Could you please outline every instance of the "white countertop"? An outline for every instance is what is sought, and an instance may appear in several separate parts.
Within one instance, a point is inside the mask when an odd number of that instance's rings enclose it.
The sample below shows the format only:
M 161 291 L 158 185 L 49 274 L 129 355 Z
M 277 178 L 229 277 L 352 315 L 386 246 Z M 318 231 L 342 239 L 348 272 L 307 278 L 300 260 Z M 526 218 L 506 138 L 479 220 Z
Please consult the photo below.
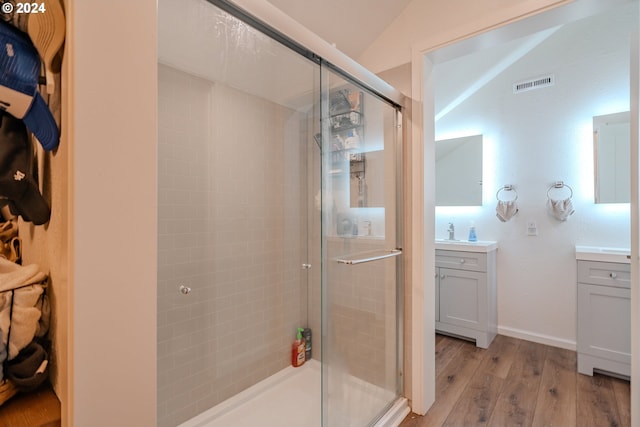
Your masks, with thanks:
M 486 253 L 497 249 L 498 245 L 496 241 L 480 241 L 472 242 L 461 240 L 453 240 L 435 239 L 435 248 L 442 250 L 462 251 L 471 252 L 481 252 Z
M 575 245 L 576 260 L 598 261 L 605 262 L 630 263 L 630 249 L 626 248 L 613 248 L 589 246 L 583 246 Z

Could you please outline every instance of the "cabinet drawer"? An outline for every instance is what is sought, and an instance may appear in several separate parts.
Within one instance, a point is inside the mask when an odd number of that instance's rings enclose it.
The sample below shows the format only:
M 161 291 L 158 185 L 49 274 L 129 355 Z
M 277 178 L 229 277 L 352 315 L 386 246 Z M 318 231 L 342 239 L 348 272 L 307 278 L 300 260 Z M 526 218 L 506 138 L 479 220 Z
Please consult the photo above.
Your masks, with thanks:
M 591 261 L 578 261 L 578 270 L 577 274 L 579 283 L 593 284 L 624 288 L 630 288 L 630 265 L 628 264 Z
M 485 253 L 481 253 L 460 251 L 436 250 L 435 256 L 436 266 L 457 269 L 486 272 L 487 256 Z

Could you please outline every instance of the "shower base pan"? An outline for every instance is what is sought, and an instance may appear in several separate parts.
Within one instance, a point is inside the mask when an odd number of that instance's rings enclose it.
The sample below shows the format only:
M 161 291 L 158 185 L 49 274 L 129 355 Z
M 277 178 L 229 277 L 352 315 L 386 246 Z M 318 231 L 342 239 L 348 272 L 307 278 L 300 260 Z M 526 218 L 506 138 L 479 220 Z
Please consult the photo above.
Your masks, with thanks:
M 183 423 L 178 427 L 253 427 L 257 426 L 270 427 L 292 426 L 301 427 L 319 427 L 321 410 L 321 364 L 313 360 L 298 368 L 288 367 L 212 408 Z M 339 420 L 339 425 L 347 427 L 362 427 L 367 425 L 367 417 L 378 410 L 394 397 L 386 390 L 351 376 L 347 376 L 346 381 L 342 381 L 343 387 L 335 392 L 337 405 L 351 409 L 349 414 L 332 413 L 332 419 Z M 396 401 L 385 415 L 376 423 L 374 427 L 397 427 L 409 412 L 408 402 L 404 397 Z M 358 408 L 357 414 L 352 413 L 354 408 Z

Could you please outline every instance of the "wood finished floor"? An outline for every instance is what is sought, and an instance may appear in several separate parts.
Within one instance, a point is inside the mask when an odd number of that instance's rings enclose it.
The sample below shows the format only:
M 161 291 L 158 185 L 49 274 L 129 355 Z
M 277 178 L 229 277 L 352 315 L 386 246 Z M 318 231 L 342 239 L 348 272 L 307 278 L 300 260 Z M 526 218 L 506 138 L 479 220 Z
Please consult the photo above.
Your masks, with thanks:
M 19 393 L 0 406 L 0 427 L 61 427 L 61 406 L 57 397 L 49 385 L 43 385 L 38 389 L 29 393 Z
M 436 401 L 425 417 L 410 413 L 399 427 L 476 426 L 509 427 L 514 426 L 603 427 L 630 427 L 630 389 L 628 381 L 597 374 L 592 377 L 576 373 L 576 352 L 498 335 L 487 350 L 477 348 L 474 343 L 436 334 Z

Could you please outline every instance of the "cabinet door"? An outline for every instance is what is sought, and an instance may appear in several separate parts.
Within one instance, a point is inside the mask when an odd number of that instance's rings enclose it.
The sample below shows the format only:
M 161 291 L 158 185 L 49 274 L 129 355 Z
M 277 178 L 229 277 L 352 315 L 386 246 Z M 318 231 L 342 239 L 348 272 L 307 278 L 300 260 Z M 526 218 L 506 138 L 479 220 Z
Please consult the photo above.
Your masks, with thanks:
M 578 287 L 578 352 L 600 357 L 619 362 L 630 363 L 631 338 L 630 329 L 630 289 L 584 284 L 580 283 Z
M 466 327 L 482 331 L 487 329 L 487 297 L 486 274 L 477 272 L 444 268 L 440 268 L 440 296 L 440 307 L 439 312 L 440 322 Z

